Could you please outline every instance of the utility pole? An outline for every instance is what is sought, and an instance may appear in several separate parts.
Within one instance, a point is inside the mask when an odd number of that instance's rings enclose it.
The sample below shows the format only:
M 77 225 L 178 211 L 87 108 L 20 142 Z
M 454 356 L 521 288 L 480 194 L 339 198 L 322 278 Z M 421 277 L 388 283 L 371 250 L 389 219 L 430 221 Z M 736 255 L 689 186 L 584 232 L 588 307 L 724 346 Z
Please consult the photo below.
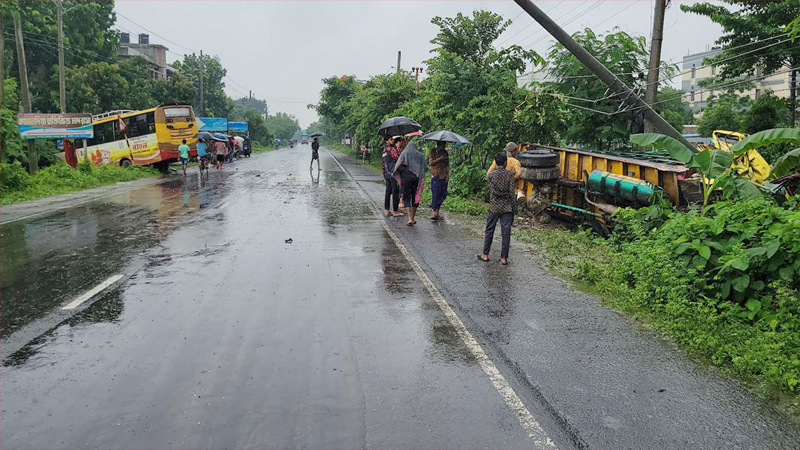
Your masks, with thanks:
M 204 51 L 200 50 L 200 65 L 199 63 L 200 71 L 199 81 L 200 99 L 200 116 L 203 117 L 205 116 L 204 111 L 204 61 L 203 52 Z
M 65 75 L 64 54 L 64 43 L 63 20 L 64 9 L 63 4 L 63 0 L 56 0 L 58 32 L 58 51 L 59 73 L 59 91 L 60 111 L 62 114 L 66 112 Z
M 0 31 L 0 108 L 2 107 L 3 93 L 3 88 L 5 76 L 4 75 L 3 59 L 4 49 L 4 42 L 2 33 Z M 2 148 L 2 144 L 0 141 L 0 159 L 2 159 L 3 152 Z M 0 9 L 0 16 L 2 16 L 2 9 Z M 2 18 L 0 17 L 0 25 L 2 24 Z M 0 29 L 2 29 L 1 25 Z
M 655 0 L 655 9 L 653 23 L 649 65 L 645 95 L 645 103 L 652 104 L 656 103 L 659 81 L 662 43 L 663 39 L 664 18 L 665 14 L 667 0 Z M 645 120 L 645 133 L 651 133 L 655 131 L 655 125 L 649 120 Z
M 17 57 L 20 75 L 20 88 L 24 112 L 33 113 L 28 82 L 26 61 L 21 26 L 21 22 L 19 12 L 14 12 L 13 17 L 17 49 Z M 35 173 L 38 169 L 38 157 L 36 153 L 34 140 L 27 140 L 28 151 L 29 173 Z
M 399 74 L 401 70 L 401 51 L 398 51 L 397 61 L 397 65 L 396 70 L 397 68 L 397 73 Z
M 579 60 L 583 64 L 608 86 L 610 90 L 620 97 L 624 106 L 641 110 L 644 114 L 645 119 L 651 121 L 656 129 L 662 133 L 678 140 L 696 154 L 697 150 L 684 136 L 667 122 L 646 103 L 618 78 L 577 42 L 530 0 L 513 0 Z

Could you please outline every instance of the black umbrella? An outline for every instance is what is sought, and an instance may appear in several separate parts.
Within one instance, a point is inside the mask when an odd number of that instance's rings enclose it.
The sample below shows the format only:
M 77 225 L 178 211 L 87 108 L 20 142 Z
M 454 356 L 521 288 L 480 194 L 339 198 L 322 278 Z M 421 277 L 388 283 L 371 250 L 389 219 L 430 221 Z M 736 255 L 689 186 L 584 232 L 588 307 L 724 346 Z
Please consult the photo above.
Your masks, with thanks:
M 312 133 L 308 136 L 313 137 L 317 137 L 324 136 L 324 133 L 318 131 L 313 133 Z
M 196 136 L 194 137 L 197 139 L 201 139 L 205 141 L 217 140 L 218 141 L 223 141 L 224 139 L 219 138 L 214 135 L 214 134 L 207 132 L 198 132 Z
M 441 141 L 459 144 L 472 144 L 469 140 L 453 132 L 442 130 L 430 133 L 429 133 L 421 137 L 422 140 Z
M 379 128 L 378 135 L 383 137 L 399 135 L 404 135 L 421 129 L 421 126 L 415 121 L 409 118 L 400 116 L 391 118 L 382 123 Z

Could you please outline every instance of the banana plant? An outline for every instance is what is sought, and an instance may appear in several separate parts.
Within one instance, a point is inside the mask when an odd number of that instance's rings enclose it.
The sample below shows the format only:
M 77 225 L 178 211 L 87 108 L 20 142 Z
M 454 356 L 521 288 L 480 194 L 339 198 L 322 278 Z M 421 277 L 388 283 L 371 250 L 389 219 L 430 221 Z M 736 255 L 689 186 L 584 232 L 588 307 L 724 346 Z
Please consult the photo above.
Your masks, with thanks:
M 706 206 L 712 192 L 717 188 L 727 184 L 732 172 L 730 167 L 733 162 L 733 153 L 711 149 L 694 152 L 678 140 L 668 136 L 652 133 L 630 135 L 630 139 L 632 143 L 642 146 L 651 146 L 668 152 L 671 157 L 683 163 L 688 167 L 696 170 L 702 175 L 703 199 L 703 211 Z M 742 188 L 746 195 L 753 195 L 752 189 Z
M 734 159 L 744 153 L 770 144 L 791 143 L 800 144 L 800 131 L 796 128 L 776 128 L 762 131 L 749 136 L 731 147 L 730 152 L 719 150 L 705 149 L 696 153 L 675 139 L 664 135 L 649 133 L 631 135 L 630 141 L 641 146 L 651 146 L 668 152 L 671 157 L 700 172 L 702 176 L 704 200 L 703 210 L 707 204 L 712 191 L 720 187 L 726 196 L 733 196 L 746 199 L 759 197 L 770 192 L 762 186 L 736 174 L 731 168 Z M 782 156 L 771 168 L 770 178 L 774 179 L 796 170 L 800 161 L 800 149 L 795 149 Z

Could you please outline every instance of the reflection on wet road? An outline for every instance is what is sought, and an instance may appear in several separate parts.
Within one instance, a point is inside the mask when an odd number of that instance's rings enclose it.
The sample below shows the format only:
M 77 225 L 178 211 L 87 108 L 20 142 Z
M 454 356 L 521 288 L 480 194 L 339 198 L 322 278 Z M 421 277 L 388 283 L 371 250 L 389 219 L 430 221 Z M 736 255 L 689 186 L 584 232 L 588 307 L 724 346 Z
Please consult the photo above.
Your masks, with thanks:
M 42 330 L 33 341 L 5 359 L 0 378 L 0 446 L 7 448 L 341 448 L 392 447 L 413 448 L 454 447 L 530 448 L 533 444 L 356 189 L 328 154 L 322 151 L 322 170 L 309 170 L 306 148 L 265 153 L 200 178 L 196 174 L 52 214 L 2 225 L 2 336 L 6 343 L 27 330 Z M 114 273 L 126 278 L 71 315 L 62 315 L 59 308 Z

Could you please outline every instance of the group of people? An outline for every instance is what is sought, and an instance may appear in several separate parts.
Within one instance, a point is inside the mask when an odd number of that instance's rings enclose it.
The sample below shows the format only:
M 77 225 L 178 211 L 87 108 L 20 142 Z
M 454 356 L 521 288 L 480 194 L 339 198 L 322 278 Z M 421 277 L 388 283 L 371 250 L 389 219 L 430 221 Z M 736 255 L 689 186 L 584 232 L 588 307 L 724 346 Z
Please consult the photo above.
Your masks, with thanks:
M 415 143 L 402 136 L 386 137 L 386 144 L 382 157 L 382 170 L 386 185 L 384 202 L 385 216 L 404 216 L 400 211 L 401 200 L 407 219 L 407 226 L 416 225 L 415 217 L 424 189 L 427 166 L 431 171 L 431 208 L 433 212 L 430 220 L 437 221 L 442 220 L 440 209 L 448 194 L 448 185 L 450 177 L 450 165 L 449 154 L 444 141 L 437 141 L 426 159 Z M 485 232 L 483 252 L 477 258 L 485 262 L 489 261 L 489 253 L 497 223 L 501 225 L 502 241 L 500 264 L 508 265 L 511 227 L 516 209 L 515 193 L 521 174 L 520 162 L 515 158 L 518 146 L 511 142 L 506 145 L 504 151 L 495 155 L 493 163 L 487 172 L 490 196 L 489 210 Z
M 203 139 L 199 139 L 196 145 L 197 155 L 200 165 L 200 171 L 208 168 L 213 163 L 216 169 L 221 169 L 225 161 L 230 159 L 234 152 L 243 150 L 244 139 L 240 140 L 232 136 L 224 141 L 216 140 L 212 141 L 210 148 L 207 142 Z M 188 163 L 188 145 L 186 155 L 181 150 L 181 159 L 185 176 Z M 187 140 L 183 140 L 184 146 Z

